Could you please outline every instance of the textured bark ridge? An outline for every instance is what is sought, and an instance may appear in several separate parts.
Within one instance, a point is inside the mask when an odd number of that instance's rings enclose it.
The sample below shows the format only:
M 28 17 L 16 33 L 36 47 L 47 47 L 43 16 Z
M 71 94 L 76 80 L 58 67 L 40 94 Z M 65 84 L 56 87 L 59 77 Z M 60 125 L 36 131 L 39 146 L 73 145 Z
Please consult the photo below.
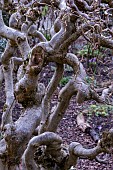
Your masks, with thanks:
M 63 145 L 61 137 L 57 133 L 57 128 L 67 109 L 72 96 L 76 94 L 76 101 L 80 104 L 87 100 L 95 100 L 98 102 L 102 103 L 106 102 L 106 95 L 113 90 L 112 84 L 108 89 L 104 89 L 101 96 L 88 84 L 86 82 L 86 73 L 84 67 L 75 54 L 68 52 L 69 46 L 81 36 L 82 36 L 96 47 L 102 46 L 113 49 L 112 30 L 105 28 L 105 24 L 108 20 L 103 20 L 99 18 L 98 13 L 100 6 L 103 7 L 103 2 L 107 4 L 109 8 L 112 8 L 112 1 L 103 1 L 95 2 L 87 0 L 76 0 L 78 1 L 70 0 L 49 0 L 31 1 L 27 2 L 23 0 L 17 1 L 19 0 L 10 1 L 12 0 L 0 0 L 0 36 L 7 38 L 7 44 L 5 50 L 2 55 L 1 61 L 2 65 L 0 69 L 1 76 L 0 83 L 5 79 L 5 85 L 6 101 L 4 105 L 1 128 L 3 134 L 3 138 L 0 142 L 0 169 L 3 170 L 49 170 L 68 170 L 72 166 L 77 164 L 77 158 L 95 159 L 98 154 L 102 152 L 109 153 L 113 145 L 113 129 L 104 134 L 101 140 L 97 142 L 97 146 L 91 149 L 85 149 L 80 143 L 76 142 L 71 143 L 68 147 Z M 37 24 L 42 16 L 41 9 L 46 6 L 54 10 L 58 10 L 58 16 L 55 21 L 53 28 L 54 34 L 48 42 L 47 38 L 38 29 Z M 60 90 L 58 102 L 54 110 L 51 110 L 51 98 L 57 88 L 59 83 L 62 78 L 65 64 L 69 65 L 73 70 L 73 78 Z M 39 82 L 40 74 L 43 68 L 50 63 L 51 62 L 56 63 L 56 68 L 52 78 L 46 87 L 41 83 Z M 12 111 L 15 101 L 23 105 L 24 111 L 16 122 L 13 122 L 12 117 Z M 2 11 L 5 10 L 9 10 L 11 7 L 16 10 L 14 14 L 13 11 L 9 21 L 9 26 L 6 26 L 3 20 Z M 19 66 L 17 74 L 17 81 L 14 85 L 13 78 L 13 70 L 16 64 Z M 30 36 L 35 39 L 38 38 L 39 42 L 32 47 L 30 46 L 29 37 Z M 112 38 L 108 40 L 103 33 L 107 30 Z M 14 57 L 14 52 L 18 48 L 20 55 Z M 105 13 L 109 14 L 108 8 Z

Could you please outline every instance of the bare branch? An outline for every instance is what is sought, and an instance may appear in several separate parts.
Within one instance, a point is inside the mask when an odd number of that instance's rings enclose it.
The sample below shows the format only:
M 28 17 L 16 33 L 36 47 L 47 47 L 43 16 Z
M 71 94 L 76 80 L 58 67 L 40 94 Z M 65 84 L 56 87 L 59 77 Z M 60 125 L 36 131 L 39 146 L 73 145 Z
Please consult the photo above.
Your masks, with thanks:
M 32 138 L 29 142 L 27 148 L 24 153 L 25 165 L 26 163 L 27 170 L 36 170 L 41 168 L 37 167 L 37 166 L 34 160 L 34 154 L 37 148 L 38 147 L 42 145 L 45 145 L 50 148 L 46 148 L 50 150 L 52 148 L 51 152 L 48 152 L 52 155 L 55 155 L 56 159 L 57 157 L 57 160 L 60 155 L 59 150 L 60 152 L 60 146 L 62 142 L 62 139 L 57 135 L 51 132 L 46 132 L 38 136 Z M 53 149 L 54 146 L 54 151 Z
M 107 48 L 113 49 L 113 40 L 102 35 L 101 36 L 98 34 L 95 35 L 96 41 L 100 40 L 98 41 L 100 41 L 100 45 Z
M 51 131 L 55 132 L 60 121 L 64 115 L 67 108 L 69 104 L 71 98 L 74 94 L 76 92 L 73 86 L 73 82 L 69 81 L 70 82 L 66 84 L 66 85 L 61 91 L 59 95 L 59 101 L 57 106 L 56 107 L 55 112 L 54 110 L 53 114 L 50 115 L 49 123 L 47 129 L 47 131 Z
M 58 20 L 57 18 L 57 22 L 58 24 L 58 21 L 60 25 L 60 29 L 59 32 L 55 34 L 52 38 L 49 43 L 51 47 L 55 50 L 57 50 L 62 43 L 67 39 L 72 32 L 74 28 L 74 23 L 70 24 L 69 23 L 71 15 L 70 13 L 64 15 L 61 11 L 61 13 L 59 19 L 59 21 Z
M 31 35 L 33 36 L 31 37 L 39 38 L 40 42 L 46 42 L 47 40 L 42 33 L 36 30 L 34 30 L 32 34 L 29 29 L 28 34 Z
M 2 84 L 4 77 L 2 64 L 0 67 L 0 88 Z
M 95 23 L 93 22 L 86 22 L 88 23 L 81 26 L 81 27 L 77 29 L 77 31 L 71 34 L 68 38 L 68 39 L 63 42 L 63 44 L 61 44 L 60 49 L 63 50 L 66 48 L 68 48 L 72 43 L 73 42 L 77 40 L 81 35 L 91 29 L 92 27 Z
M 63 73 L 63 65 L 57 64 L 57 67 L 53 76 L 46 89 L 44 99 L 43 97 L 42 103 L 42 107 L 43 113 L 42 117 L 41 126 L 45 126 L 45 120 L 46 120 L 48 115 L 50 112 L 50 101 L 52 96 L 58 85 L 60 80 L 61 80 Z M 42 127 L 40 131 L 41 134 L 42 132 L 44 127 Z
M 2 16 L 2 12 L 0 9 L 0 35 L 4 37 L 9 39 L 10 40 L 16 42 L 19 47 L 21 53 L 24 59 L 25 59 L 27 58 L 30 51 L 31 50 L 25 35 L 22 33 L 16 30 L 6 26 L 4 23 Z
M 8 41 L 6 48 L 3 54 L 2 55 L 2 62 L 3 70 L 5 81 L 5 86 L 6 98 L 6 102 L 4 106 L 2 118 L 2 121 L 1 128 L 3 128 L 5 124 L 13 122 L 12 121 L 12 110 L 14 103 L 14 93 L 13 80 L 12 73 L 13 69 L 11 61 L 11 58 L 14 51 L 14 47 L 12 46 L 10 41 Z

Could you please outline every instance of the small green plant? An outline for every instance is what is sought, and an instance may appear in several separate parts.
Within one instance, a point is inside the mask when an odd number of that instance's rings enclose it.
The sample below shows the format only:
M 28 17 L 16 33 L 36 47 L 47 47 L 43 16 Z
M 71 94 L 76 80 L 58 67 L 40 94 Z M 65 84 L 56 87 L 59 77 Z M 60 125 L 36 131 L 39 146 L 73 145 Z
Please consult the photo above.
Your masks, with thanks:
M 62 86 L 66 85 L 71 78 L 70 76 L 66 76 L 68 77 L 63 77 L 60 81 L 60 85 Z
M 82 56 L 87 56 L 88 54 L 88 49 L 86 44 L 83 48 L 84 49 L 82 49 L 79 51 L 78 52 L 79 55 Z
M 95 70 L 97 64 L 98 58 L 102 59 L 104 56 L 103 52 L 102 52 L 104 48 L 98 49 L 94 49 L 92 45 L 90 44 L 86 45 L 83 47 L 84 48 L 79 51 L 78 50 L 78 54 L 83 58 L 85 57 L 87 60 L 86 59 L 87 63 L 87 67 L 89 68 L 90 67 L 94 69 Z
M 44 33 L 44 35 L 49 42 L 51 39 L 51 35 L 47 33 Z
M 88 110 L 88 114 L 90 117 L 93 113 L 97 116 L 108 116 L 109 112 L 112 112 L 113 110 L 113 106 L 109 105 L 90 105 L 89 109 Z
M 43 7 L 42 12 L 42 16 L 46 16 L 46 15 L 48 11 L 48 6 L 44 6 L 46 7 Z
M 89 85 L 93 85 L 95 88 L 97 86 L 97 82 L 94 77 L 93 75 L 92 77 L 86 76 L 85 81 L 86 79 L 86 81 Z
M 87 57 L 89 55 L 93 56 L 92 57 L 92 58 L 98 56 L 103 56 L 102 51 L 101 53 L 100 49 L 95 49 L 95 50 L 90 46 L 92 45 L 86 45 L 83 47 L 84 48 L 79 51 L 78 52 L 79 55 L 82 56 Z

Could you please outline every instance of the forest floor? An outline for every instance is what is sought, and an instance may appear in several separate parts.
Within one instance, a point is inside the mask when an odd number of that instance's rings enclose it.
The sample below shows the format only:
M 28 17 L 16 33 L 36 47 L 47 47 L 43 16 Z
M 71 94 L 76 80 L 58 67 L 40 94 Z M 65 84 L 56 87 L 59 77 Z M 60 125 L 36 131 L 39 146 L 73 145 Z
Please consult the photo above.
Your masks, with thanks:
M 90 135 L 81 131 L 78 126 L 77 124 L 77 120 L 76 119 L 78 114 L 83 113 L 84 116 L 86 121 L 90 124 L 92 129 L 98 134 L 100 139 L 101 137 L 103 132 L 108 130 L 113 127 L 113 105 L 106 105 L 100 104 L 92 100 L 93 101 L 87 101 L 82 104 L 83 105 L 78 105 L 76 102 L 76 98 L 75 96 L 71 99 L 69 107 L 64 117 L 60 123 L 59 127 L 58 132 L 62 137 L 63 139 L 65 144 L 68 144 L 72 142 L 76 141 L 82 144 L 83 144 L 84 147 L 89 148 L 96 146 L 96 144 Z M 93 85 L 95 89 L 104 88 L 102 87 L 108 88 L 106 87 L 113 83 L 113 58 L 111 54 L 107 51 L 106 55 L 103 62 L 101 62 L 98 60 L 96 65 L 94 69 L 92 71 L 93 65 L 89 68 L 87 68 L 86 63 L 86 59 L 83 60 L 83 64 L 87 71 L 88 78 L 88 82 L 91 86 Z M 98 163 L 94 160 L 90 160 L 80 159 L 79 158 L 78 163 L 76 168 L 73 167 L 73 169 L 78 170 L 113 170 L 113 150 L 112 153 L 108 155 L 106 155 L 102 154 L 98 156 L 103 159 L 107 159 L 107 160 L 105 164 L 102 163 Z M 109 101 L 113 101 L 113 93 L 109 95 L 108 100 Z
M 78 114 L 83 113 L 83 109 L 84 111 L 84 115 L 85 119 L 91 126 L 99 136 L 101 138 L 103 130 L 104 131 L 106 131 L 113 127 L 113 108 L 109 105 L 103 105 L 98 103 L 94 101 L 89 101 L 85 102 L 81 105 L 77 104 L 76 101 L 76 96 L 73 96 L 70 102 L 70 104 L 65 114 L 65 115 L 61 121 L 58 128 L 58 133 L 62 138 L 65 145 L 67 145 L 74 141 L 79 142 L 85 147 L 87 148 L 91 148 L 95 146 L 96 146 L 96 144 L 92 138 L 88 133 L 85 133 L 79 129 L 76 119 Z M 96 65 L 94 66 L 90 66 L 90 68 L 87 68 L 86 63 L 86 58 L 82 59 L 83 64 L 87 71 L 88 79 L 87 81 L 96 88 L 101 88 L 109 86 L 113 81 L 113 58 L 111 54 L 107 52 L 105 57 L 104 58 L 103 63 L 98 60 Z M 107 160 L 105 164 L 101 163 L 97 163 L 95 160 L 79 159 L 77 165 L 77 167 L 73 167 L 73 169 L 78 170 L 113 170 L 113 153 L 107 155 L 102 154 L 99 156 L 103 159 L 107 157 Z M 72 70 L 70 68 L 66 68 L 66 70 L 64 76 L 67 79 L 62 79 L 62 81 L 60 84 L 53 97 L 52 104 L 52 106 L 55 106 L 57 102 L 59 89 L 61 89 L 68 80 L 72 74 Z M 43 82 L 47 85 L 48 81 L 50 80 L 51 76 L 54 72 L 54 65 L 50 65 L 49 67 L 45 68 L 45 69 L 42 74 L 41 82 Z M 4 82 L 3 84 L 0 93 L 0 118 L 1 118 L 3 106 L 5 101 Z M 14 109 L 13 112 L 13 116 L 14 122 L 19 117 L 21 110 L 22 112 L 22 107 L 18 104 L 16 104 Z M 109 99 L 113 99 L 113 94 L 109 94 Z

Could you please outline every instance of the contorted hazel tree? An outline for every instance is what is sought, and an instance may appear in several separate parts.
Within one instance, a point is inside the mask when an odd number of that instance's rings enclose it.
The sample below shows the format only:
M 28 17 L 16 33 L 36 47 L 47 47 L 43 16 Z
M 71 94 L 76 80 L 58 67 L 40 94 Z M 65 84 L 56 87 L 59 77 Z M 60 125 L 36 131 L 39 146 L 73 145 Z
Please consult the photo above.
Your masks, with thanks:
M 1 60 L 2 64 L 1 69 L 1 82 L 4 77 L 5 83 L 6 101 L 4 105 L 1 128 L 3 134 L 3 138 L 0 142 L 0 170 L 16 170 L 20 169 L 25 170 L 53 170 L 67 170 L 77 163 L 79 157 L 84 158 L 95 159 L 98 154 L 102 152 L 109 153 L 113 145 L 113 128 L 107 134 L 103 136 L 101 140 L 97 143 L 97 146 L 91 149 L 85 149 L 79 142 L 73 142 L 66 149 L 62 144 L 62 139 L 56 132 L 60 121 L 63 117 L 68 106 L 72 96 L 76 94 L 76 99 L 79 104 L 87 100 L 93 99 L 99 102 L 104 102 L 105 100 L 106 93 L 113 90 L 113 87 L 111 86 L 99 96 L 85 81 L 86 73 L 82 63 L 78 60 L 77 56 L 72 53 L 68 53 L 68 47 L 82 35 L 90 42 L 96 46 L 104 46 L 113 49 L 112 35 L 113 35 L 112 29 L 106 28 L 106 19 L 108 22 L 109 15 L 109 11 L 112 10 L 112 1 L 107 0 L 106 5 L 101 2 L 86 0 L 70 0 L 66 1 L 54 0 L 20 1 L 16 0 L 12 1 L 0 0 L 0 36 L 7 38 L 7 44 Z M 40 31 L 38 31 L 37 23 L 41 17 L 41 7 L 46 5 L 54 10 L 58 10 L 59 14 L 54 23 L 54 35 L 49 42 Z M 64 69 L 64 64 L 71 66 L 73 70 L 73 78 L 60 90 L 58 102 L 55 108 L 51 112 L 51 98 L 55 91 L 62 77 Z M 39 83 L 40 74 L 42 70 L 50 62 L 56 63 L 56 69 L 52 78 L 46 88 L 40 81 Z M 13 123 L 12 116 L 12 111 L 15 104 L 15 99 L 24 107 L 24 111 L 17 121 Z M 15 7 L 15 11 L 11 16 L 9 22 L 9 26 L 6 26 L 3 20 L 2 10 L 14 9 Z M 33 47 L 29 46 L 29 35 L 33 38 L 38 38 L 40 42 Z M 15 65 L 19 66 L 17 74 L 17 83 L 13 85 L 13 69 Z M 99 15 L 100 7 L 105 9 L 104 17 Z M 21 56 L 13 56 L 14 51 L 19 49 Z M 104 30 L 108 32 L 111 38 L 107 39 L 103 34 Z

